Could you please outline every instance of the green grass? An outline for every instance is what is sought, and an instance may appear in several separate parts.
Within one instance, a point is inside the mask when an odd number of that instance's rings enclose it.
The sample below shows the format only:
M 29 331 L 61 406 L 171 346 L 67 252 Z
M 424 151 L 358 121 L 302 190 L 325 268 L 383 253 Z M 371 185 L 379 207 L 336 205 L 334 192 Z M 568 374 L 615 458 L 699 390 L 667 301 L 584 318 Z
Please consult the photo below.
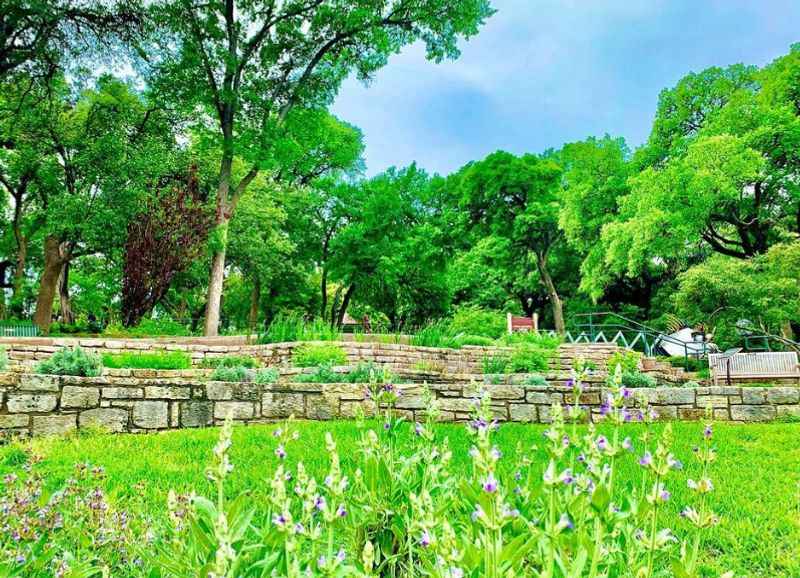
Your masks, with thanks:
M 298 367 L 308 367 L 340 365 L 345 365 L 347 362 L 347 356 L 344 350 L 340 346 L 333 344 L 302 344 L 294 349 L 292 353 L 292 363 Z
M 709 532 L 704 544 L 704 576 L 715 576 L 732 569 L 736 576 L 800 577 L 800 508 L 798 504 L 800 473 L 800 424 L 718 425 L 714 428 L 718 458 L 711 468 L 716 489 L 711 495 L 713 507 L 723 517 L 720 525 Z M 34 440 L 33 447 L 44 459 L 37 467 L 45 476 L 48 490 L 57 490 L 73 473 L 73 465 L 82 461 L 106 468 L 105 488 L 116 503 L 145 504 L 149 515 L 164 516 L 167 490 L 211 492 L 204 471 L 219 432 L 216 428 L 145 435 L 87 435 L 55 440 Z M 264 504 L 271 472 L 278 462 L 272 451 L 276 443 L 271 433 L 276 426 L 236 428 L 231 457 L 235 467 L 227 489 L 231 496 L 248 489 L 255 504 Z M 301 438 L 290 450 L 289 461 L 300 456 L 311 474 L 323 476 L 328 466 L 323 437 L 327 430 L 335 436 L 346 472 L 354 470 L 355 442 L 359 433 L 353 422 L 299 422 Z M 687 526 L 675 515 L 694 497 L 685 486 L 685 478 L 698 477 L 698 467 L 692 458 L 692 448 L 700 438 L 702 426 L 696 423 L 675 423 L 673 453 L 686 464 L 685 471 L 673 474 L 668 485 L 674 496 L 667 505 L 673 530 L 681 537 Z M 500 464 L 511 470 L 523 454 L 541 464 L 543 452 L 526 448 L 542 444 L 543 425 L 508 424 L 501 427 L 495 438 L 504 456 Z M 437 436 L 449 436 L 454 455 L 452 468 L 466 471 L 469 466 L 468 450 L 470 442 L 463 425 L 444 424 L 437 427 Z M 0 476 L 19 467 L 23 457 L 17 446 L 0 447 Z M 631 459 L 624 461 L 617 478 L 638 484 L 640 469 Z M 642 426 L 630 425 L 625 433 L 635 437 Z M 522 454 L 516 450 L 519 443 L 523 449 Z
M 170 352 L 136 353 L 103 354 L 102 359 L 104 366 L 110 368 L 158 369 L 170 370 L 191 369 L 191 359 L 188 353 L 179 351 L 171 351 Z

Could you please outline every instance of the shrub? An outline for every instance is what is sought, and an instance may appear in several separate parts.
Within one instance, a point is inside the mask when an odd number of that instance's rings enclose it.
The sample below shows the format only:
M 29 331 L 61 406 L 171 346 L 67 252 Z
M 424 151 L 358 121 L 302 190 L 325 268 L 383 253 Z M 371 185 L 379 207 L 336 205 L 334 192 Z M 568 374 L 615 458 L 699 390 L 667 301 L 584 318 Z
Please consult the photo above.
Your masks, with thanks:
M 666 356 L 664 357 L 659 357 L 660 360 L 666 361 L 674 367 L 685 368 L 692 372 L 697 372 L 708 368 L 708 360 L 690 356 L 687 358 L 683 356 Z
M 238 382 L 242 382 L 249 381 L 249 377 L 248 369 L 242 366 L 235 366 L 231 367 L 223 366 L 218 366 L 212 373 L 211 379 L 215 381 Z
M 683 382 L 683 387 L 690 388 L 695 388 L 700 387 L 699 383 L 695 381 L 688 381 L 684 383 Z
M 140 321 L 139 325 L 127 328 L 117 324 L 109 324 L 103 332 L 103 336 L 114 337 L 139 337 L 162 336 L 187 336 L 191 335 L 190 329 L 184 324 L 169 318 L 156 318 L 158 319 L 147 318 Z
M 346 381 L 350 383 L 368 383 L 372 382 L 379 383 L 389 383 L 397 381 L 393 373 L 388 368 L 371 362 L 359 364 L 344 376 Z
M 311 373 L 303 373 L 296 378 L 299 383 L 338 383 L 342 382 L 343 376 L 334 371 L 329 363 L 317 366 Z
M 458 348 L 459 344 L 456 335 L 454 335 L 451 327 L 448 321 L 444 320 L 440 320 L 428 324 L 420 329 L 412 336 L 410 341 L 411 345 L 425 347 L 448 348 Z
M 301 341 L 336 341 L 341 340 L 342 334 L 325 321 L 317 319 L 310 321 L 305 320 L 302 316 L 294 315 L 277 315 L 264 332 L 259 337 L 259 343 L 275 343 Z
M 553 350 L 532 344 L 518 344 L 513 350 L 510 357 L 508 370 L 513 373 L 533 373 L 547 370 L 549 366 L 549 360 L 552 356 Z
M 505 373 L 509 365 L 509 356 L 500 354 L 498 355 L 484 356 L 482 363 L 483 374 L 496 374 Z
M 191 368 L 191 359 L 188 353 L 180 351 L 171 351 L 169 352 L 135 353 L 103 354 L 102 359 L 104 367 L 115 368 L 131 368 L 176 370 Z
M 274 383 L 278 381 L 280 375 L 279 371 L 275 368 L 265 368 L 256 370 L 253 379 L 254 383 L 262 385 L 270 384 Z
M 632 372 L 622 372 L 622 385 L 629 388 L 653 388 L 658 386 L 657 382 L 655 378 L 648 374 L 636 371 Z
M 622 373 L 633 373 L 639 371 L 639 362 L 641 358 L 641 354 L 634 351 L 619 351 L 612 354 L 607 360 L 607 368 L 610 374 L 616 371 L 616 367 L 621 366 Z
M 459 348 L 466 345 L 479 346 L 491 346 L 495 345 L 495 340 L 491 338 L 479 335 L 474 335 L 466 334 L 457 336 L 454 340 L 455 346 Z
M 347 361 L 347 357 L 345 352 L 340 346 L 331 344 L 303 344 L 296 348 L 292 353 L 292 360 L 295 366 L 302 367 L 312 367 L 324 365 L 344 365 Z
M 518 332 L 511 334 L 505 334 L 500 340 L 501 344 L 512 346 L 520 344 L 534 345 L 543 349 L 549 349 L 553 350 L 557 349 L 562 342 L 562 338 L 558 335 L 541 332 Z
M 452 335 L 462 334 L 483 337 L 493 339 L 500 338 L 507 330 L 506 323 L 507 325 L 506 317 L 503 313 L 472 306 L 466 306 L 457 308 L 449 324 Z
M 258 360 L 249 356 L 226 355 L 226 356 L 211 358 L 204 358 L 200 364 L 200 368 L 234 367 L 255 368 L 259 366 Z
M 545 377 L 539 374 L 533 374 L 528 377 L 525 381 L 525 385 L 544 387 L 549 385 Z
M 5 347 L 0 346 L 0 371 L 5 371 L 8 367 L 8 356 Z
M 102 368 L 102 363 L 100 358 L 96 355 L 85 351 L 77 346 L 73 348 L 65 347 L 52 354 L 51 357 L 39 363 L 36 367 L 36 372 L 40 374 L 82 376 L 92 377 L 100 375 Z

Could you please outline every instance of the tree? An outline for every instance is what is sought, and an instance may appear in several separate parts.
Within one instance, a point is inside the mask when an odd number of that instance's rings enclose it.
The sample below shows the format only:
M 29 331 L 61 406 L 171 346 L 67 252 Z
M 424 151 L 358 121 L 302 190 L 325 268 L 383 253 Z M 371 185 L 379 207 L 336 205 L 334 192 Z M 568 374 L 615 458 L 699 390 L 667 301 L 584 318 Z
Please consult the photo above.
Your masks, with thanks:
M 65 265 L 80 257 L 102 251 L 109 252 L 122 247 L 128 223 L 157 175 L 163 174 L 170 165 L 175 144 L 168 119 L 146 105 L 145 101 L 125 84 L 110 77 L 101 77 L 95 89 L 84 91 L 74 103 L 70 101 L 68 87 L 64 84 L 46 100 L 41 102 L 44 131 L 34 136 L 44 141 L 45 153 L 38 171 L 38 211 L 41 217 L 44 237 L 44 262 L 40 278 L 34 321 L 44 332 L 48 331 L 59 280 L 65 274 Z
M 484 160 L 464 167 L 462 179 L 462 207 L 470 213 L 472 224 L 491 234 L 507 238 L 518 259 L 535 267 L 551 304 L 555 328 L 560 333 L 565 333 L 565 326 L 562 301 L 550 271 L 551 257 L 555 249 L 563 242 L 564 236 L 558 225 L 561 168 L 554 160 L 528 155 L 518 157 L 506 152 L 499 151 L 490 155 Z
M 99 42 L 108 46 L 113 37 L 130 41 L 140 25 L 141 13 L 136 2 L 125 1 L 112 3 L 87 0 L 0 0 L 0 78 L 5 79 L 13 73 L 23 72 L 29 75 L 52 76 L 61 65 L 64 54 L 68 52 L 73 56 L 92 48 Z
M 277 169 L 268 163 L 287 116 L 295 107 L 310 108 L 329 105 L 343 80 L 352 70 L 365 79 L 386 63 L 388 57 L 416 39 L 425 41 L 429 58 L 437 60 L 458 55 L 456 40 L 476 34 L 479 26 L 492 12 L 487 0 L 395 0 L 377 3 L 367 0 L 292 0 L 280 3 L 276 0 L 201 2 L 190 0 L 163 0 L 152 3 L 151 12 L 159 30 L 154 57 L 156 82 L 162 93 L 189 108 L 215 119 L 214 137 L 221 151 L 217 196 L 216 224 L 221 242 L 214 252 L 209 279 L 205 329 L 207 335 L 217 334 L 224 273 L 228 224 L 245 189 L 261 171 Z M 239 180 L 233 181 L 232 166 L 237 155 L 251 167 Z
M 123 327 L 133 327 L 162 301 L 176 275 L 184 271 L 202 253 L 212 222 L 212 215 L 205 204 L 207 197 L 201 189 L 196 166 L 192 166 L 186 171 L 160 177 L 155 187 L 155 193 L 145 200 L 144 206 L 128 224 L 124 253 L 121 308 Z

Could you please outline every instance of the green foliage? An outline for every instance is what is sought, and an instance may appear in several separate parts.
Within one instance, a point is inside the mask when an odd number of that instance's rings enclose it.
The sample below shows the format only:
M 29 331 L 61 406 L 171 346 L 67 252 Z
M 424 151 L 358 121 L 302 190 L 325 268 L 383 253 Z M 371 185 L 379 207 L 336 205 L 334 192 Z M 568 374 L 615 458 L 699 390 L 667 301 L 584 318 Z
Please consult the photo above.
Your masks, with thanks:
M 607 359 L 606 364 L 609 374 L 613 374 L 619 365 L 623 373 L 635 373 L 639 371 L 639 366 L 642 355 L 634 351 L 626 350 L 624 351 L 618 351 L 614 353 Z
M 509 364 L 507 370 L 512 373 L 533 373 L 545 371 L 549 368 L 549 361 L 553 354 L 553 349 L 529 343 L 521 343 L 514 347 L 509 359 Z
M 483 357 L 482 364 L 483 374 L 499 374 L 507 372 L 510 362 L 510 357 L 504 353 L 500 355 L 488 355 Z
M 5 347 L 0 346 L 0 371 L 5 371 L 8 367 L 9 361 L 7 352 Z
M 275 343 L 301 341 L 341 341 L 341 333 L 329 324 L 319 319 L 307 321 L 300 315 L 278 315 L 272 321 L 265 332 L 259 336 L 259 343 Z
M 92 353 L 88 353 L 78 346 L 71 348 L 65 347 L 60 349 L 55 352 L 47 359 L 39 363 L 36 367 L 36 372 L 40 374 L 60 375 L 83 376 L 92 377 L 99 376 L 102 370 L 102 363 L 100 357 Z
M 525 381 L 525 385 L 533 386 L 544 387 L 548 386 L 549 384 L 545 377 L 539 374 L 534 374 L 527 377 Z
M 298 367 L 311 367 L 327 365 L 345 365 L 347 361 L 347 356 L 344 350 L 340 346 L 331 344 L 310 344 L 303 344 L 295 348 L 292 353 L 292 363 Z
M 256 370 L 253 378 L 253 382 L 257 384 L 262 385 L 272 384 L 277 382 L 280 376 L 279 371 L 275 368 L 269 367 L 271 368 L 262 368 Z
M 489 310 L 474 306 L 458 307 L 454 313 L 450 325 L 451 331 L 456 334 L 464 334 L 470 336 L 480 336 L 488 338 L 496 339 L 502 336 L 506 331 L 506 316 L 501 312 Z
M 187 369 L 191 369 L 191 359 L 188 353 L 179 351 L 166 351 L 162 352 L 142 353 L 127 353 L 111 354 L 107 353 L 102 355 L 102 362 L 105 367 L 114 368 L 131 368 L 172 370 Z
M 366 363 L 360 363 L 354 368 L 349 371 L 345 376 L 346 381 L 350 383 L 397 383 L 397 378 L 387 367 L 371 362 Z
M 322 364 L 315 367 L 312 372 L 300 374 L 296 379 L 298 383 L 340 383 L 345 380 L 341 374 L 334 371 L 331 364 Z
M 622 383 L 625 387 L 632 388 L 652 388 L 657 387 L 658 384 L 655 378 L 648 374 L 637 371 L 623 371 L 622 376 Z
M 687 369 L 687 360 L 688 362 L 688 371 L 693 372 L 698 372 L 708 368 L 708 360 L 704 358 L 699 358 L 690 356 L 687 358 L 683 356 L 673 356 L 669 357 L 659 357 L 660 360 L 667 361 L 674 367 Z
M 144 318 L 137 326 L 128 328 L 115 324 L 108 325 L 103 332 L 103 336 L 110 337 L 121 338 L 134 337 L 183 336 L 192 335 L 186 326 L 179 322 L 167 317 L 161 317 L 159 318 Z
M 202 360 L 199 367 L 206 368 L 229 367 L 243 367 L 249 369 L 255 368 L 259 366 L 259 363 L 257 359 L 253 357 L 245 355 L 226 355 L 219 357 L 207 357 Z
M 562 342 L 562 338 L 555 334 L 550 334 L 542 332 L 516 332 L 512 334 L 505 334 L 500 341 L 503 345 L 513 346 L 518 344 L 531 345 L 545 349 L 557 349 Z
M 496 340 L 492 338 L 480 335 L 461 334 L 454 338 L 454 347 L 460 348 L 466 345 L 487 347 L 496 345 Z
M 426 347 L 449 348 L 456 348 L 459 346 L 458 337 L 453 334 L 452 328 L 448 320 L 438 320 L 427 325 L 418 330 L 411 338 L 411 345 Z
M 247 368 L 242 366 L 226 366 L 220 365 L 214 369 L 210 379 L 214 381 L 235 382 L 245 382 L 250 380 L 250 374 Z

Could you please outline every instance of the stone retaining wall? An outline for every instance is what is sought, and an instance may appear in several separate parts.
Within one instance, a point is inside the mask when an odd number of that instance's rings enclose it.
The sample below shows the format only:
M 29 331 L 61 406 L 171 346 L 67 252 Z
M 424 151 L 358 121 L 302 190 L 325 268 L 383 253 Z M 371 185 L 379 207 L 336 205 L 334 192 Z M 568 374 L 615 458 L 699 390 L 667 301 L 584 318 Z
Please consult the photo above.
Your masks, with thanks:
M 0 345 L 6 348 L 12 363 L 30 366 L 48 357 L 62 347 L 72 347 L 79 345 L 88 351 L 99 354 L 108 353 L 159 351 L 186 351 L 191 357 L 193 365 L 198 366 L 205 360 L 229 355 L 245 355 L 253 357 L 268 365 L 285 366 L 290 365 L 292 351 L 302 344 L 298 342 L 267 344 L 247 344 L 237 343 L 224 345 L 192 341 L 175 342 L 150 339 L 85 339 L 63 338 L 0 338 Z M 508 353 L 509 348 L 467 346 L 457 349 L 422 347 L 400 344 L 348 342 L 338 342 L 347 355 L 349 364 L 369 361 L 407 369 L 427 369 L 442 373 L 480 373 L 485 358 Z M 582 357 L 604 367 L 606 358 L 620 349 L 615 345 L 564 344 L 560 347 L 558 353 L 551 361 L 551 369 L 570 369 L 575 358 Z
M 182 372 L 153 372 L 150 378 L 131 372 L 127 375 L 104 375 L 96 378 L 45 376 L 26 373 L 0 373 L 0 430 L 5 434 L 25 436 L 62 434 L 80 427 L 96 425 L 115 432 L 137 432 L 217 425 L 229 414 L 239 423 L 256 423 L 285 418 L 292 414 L 299 418 L 319 420 L 354 417 L 361 411 L 368 415 L 375 411 L 374 403 L 366 399 L 364 384 L 279 383 L 268 385 L 206 381 Z M 634 399 L 647 398 L 661 419 L 700 419 L 707 406 L 712 406 L 715 420 L 766 421 L 785 415 L 800 416 L 800 387 L 751 388 L 733 387 L 664 388 L 634 390 Z M 551 404 L 573 402 L 571 389 L 560 384 L 545 387 L 509 384 L 489 385 L 466 382 L 428 385 L 439 399 L 443 421 L 467 420 L 477 392 L 484 386 L 490 394 L 499 420 L 549 422 Z M 410 419 L 422 419 L 424 404 L 421 385 L 407 385 L 397 407 Z M 597 416 L 603 391 L 598 378 L 582 395 L 580 403 L 591 408 L 593 416 Z M 554 383 L 563 383 L 566 373 L 547 375 Z

